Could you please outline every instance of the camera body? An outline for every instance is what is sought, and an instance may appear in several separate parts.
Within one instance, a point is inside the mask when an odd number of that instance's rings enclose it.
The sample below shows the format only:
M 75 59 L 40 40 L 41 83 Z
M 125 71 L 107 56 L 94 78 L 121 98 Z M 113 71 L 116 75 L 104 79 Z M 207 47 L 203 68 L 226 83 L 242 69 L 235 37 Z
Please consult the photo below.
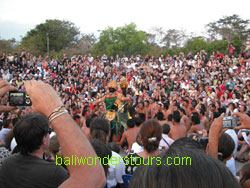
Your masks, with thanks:
M 29 96 L 28 96 L 26 92 L 22 91 L 17 91 L 19 92 L 14 91 L 10 91 L 9 94 L 9 105 L 12 106 L 31 106 L 32 104 L 32 103 Z
M 223 120 L 223 128 L 227 128 L 231 129 L 237 126 L 237 118 L 234 116 L 227 116 L 229 117 L 224 117 Z

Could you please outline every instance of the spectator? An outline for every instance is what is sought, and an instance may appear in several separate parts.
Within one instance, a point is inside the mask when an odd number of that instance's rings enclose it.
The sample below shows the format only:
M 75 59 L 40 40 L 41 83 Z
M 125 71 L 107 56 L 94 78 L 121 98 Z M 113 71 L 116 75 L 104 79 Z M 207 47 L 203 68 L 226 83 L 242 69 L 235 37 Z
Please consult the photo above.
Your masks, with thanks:
M 126 174 L 133 174 L 137 167 L 141 164 L 147 164 L 146 160 L 147 161 L 151 159 L 149 158 L 156 156 L 160 154 L 160 150 L 158 149 L 160 141 L 162 137 L 162 129 L 160 123 L 155 120 L 151 119 L 146 121 L 142 124 L 139 135 L 141 139 L 144 149 L 142 152 L 138 153 L 129 154 L 126 159 L 123 160 L 126 162 Z

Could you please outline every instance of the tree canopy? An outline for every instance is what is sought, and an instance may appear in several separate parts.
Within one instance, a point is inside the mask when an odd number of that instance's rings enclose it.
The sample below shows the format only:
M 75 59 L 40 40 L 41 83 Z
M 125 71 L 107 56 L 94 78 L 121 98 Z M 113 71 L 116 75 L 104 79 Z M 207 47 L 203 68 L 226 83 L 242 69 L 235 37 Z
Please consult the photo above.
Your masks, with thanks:
M 224 17 L 218 20 L 219 21 L 212 22 L 206 25 L 207 32 L 209 35 L 211 40 L 214 40 L 219 39 L 226 40 L 230 42 L 236 37 L 238 37 L 241 41 L 245 41 L 250 35 L 250 30 L 249 23 L 250 25 L 250 20 L 246 19 L 248 20 L 241 19 L 238 15 L 233 15 Z
M 21 44 L 21 46 L 36 53 L 42 53 L 42 54 L 47 52 L 47 38 L 49 41 L 49 50 L 52 51 L 57 51 L 57 52 L 65 48 L 75 44 L 78 42 L 80 33 L 79 29 L 71 22 L 67 21 L 63 21 L 55 19 L 56 20 L 46 20 L 46 22 L 38 25 L 33 29 L 28 32 L 26 36 L 22 39 Z
M 128 55 L 135 54 L 145 54 L 149 50 L 150 46 L 148 42 L 147 36 L 145 32 L 136 29 L 136 25 L 133 23 L 130 24 L 123 27 L 119 27 L 115 29 L 111 27 L 108 28 L 102 31 L 99 38 L 99 41 L 95 44 L 94 45 L 93 49 L 95 53 L 101 55 L 105 53 L 109 56 L 109 55 L 113 55 L 117 54 L 121 55 L 124 54 Z

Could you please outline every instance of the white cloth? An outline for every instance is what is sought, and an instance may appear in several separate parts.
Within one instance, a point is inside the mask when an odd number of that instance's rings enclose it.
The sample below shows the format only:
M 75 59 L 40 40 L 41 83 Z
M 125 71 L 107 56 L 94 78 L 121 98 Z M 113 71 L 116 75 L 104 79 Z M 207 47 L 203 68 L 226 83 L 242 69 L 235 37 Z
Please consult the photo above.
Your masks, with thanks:
M 235 159 L 233 158 L 236 157 L 237 153 L 238 142 L 238 138 L 236 132 L 232 129 L 228 129 L 225 133 L 229 135 L 233 140 L 235 144 L 234 152 L 234 156 L 235 157 L 231 157 L 231 159 L 226 162 L 226 165 L 230 171 L 231 171 L 234 176 L 236 176 L 236 172 Z
M 163 148 L 168 149 L 170 145 L 175 141 L 167 135 L 166 134 L 162 134 L 162 138 L 159 144 L 160 147 L 165 147 Z M 165 141 L 163 139 L 164 137 Z
M 108 188 L 115 187 L 119 182 L 120 184 L 124 183 L 122 177 L 125 173 L 125 165 L 122 157 L 117 153 L 112 151 L 112 156 L 109 161 L 109 165 L 107 177 L 107 184 Z
M 137 153 L 141 152 L 145 149 L 136 142 L 132 144 L 131 153 Z M 134 152 L 132 152 L 132 151 L 133 151 Z
M 10 147 L 12 152 L 14 149 L 17 145 L 15 138 L 13 138 L 11 142 L 11 146 Z
M 6 137 L 8 133 L 10 130 L 9 128 L 2 128 L 2 130 L 0 132 L 0 139 L 3 141 L 4 145 L 6 141 Z

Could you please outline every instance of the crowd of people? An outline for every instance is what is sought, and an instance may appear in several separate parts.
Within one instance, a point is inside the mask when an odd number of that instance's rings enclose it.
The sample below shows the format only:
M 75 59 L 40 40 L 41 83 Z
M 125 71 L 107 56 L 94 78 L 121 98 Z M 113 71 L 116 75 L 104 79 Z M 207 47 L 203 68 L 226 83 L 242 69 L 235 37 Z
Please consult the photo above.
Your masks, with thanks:
M 165 56 L 156 57 L 152 55 L 110 56 L 74 55 L 70 57 L 63 53 L 62 58 L 45 56 L 39 56 L 23 51 L 19 54 L 1 54 L 0 61 L 1 128 L 0 135 L 0 187 L 52 187 L 65 186 L 80 187 L 86 185 L 93 187 L 124 187 L 123 175 L 127 174 L 131 175 L 130 187 L 248 187 L 250 183 L 250 150 L 250 43 L 246 42 L 239 54 L 231 43 L 228 47 L 228 54 L 223 54 L 218 51 L 209 54 L 203 49 L 195 54 L 182 52 L 173 56 L 169 54 Z M 93 157 L 99 156 L 100 160 L 106 157 L 120 159 L 119 164 L 99 165 L 65 165 L 65 160 L 62 166 L 55 165 L 59 157 L 63 158 L 72 156 Z M 32 107 L 14 107 L 9 105 L 8 91 L 26 91 L 32 102 Z M 169 157 L 181 157 L 191 157 L 193 163 L 189 166 L 177 165 L 164 165 Z M 245 163 L 240 172 L 236 171 L 235 160 Z M 217 174 L 217 180 L 212 178 Z

